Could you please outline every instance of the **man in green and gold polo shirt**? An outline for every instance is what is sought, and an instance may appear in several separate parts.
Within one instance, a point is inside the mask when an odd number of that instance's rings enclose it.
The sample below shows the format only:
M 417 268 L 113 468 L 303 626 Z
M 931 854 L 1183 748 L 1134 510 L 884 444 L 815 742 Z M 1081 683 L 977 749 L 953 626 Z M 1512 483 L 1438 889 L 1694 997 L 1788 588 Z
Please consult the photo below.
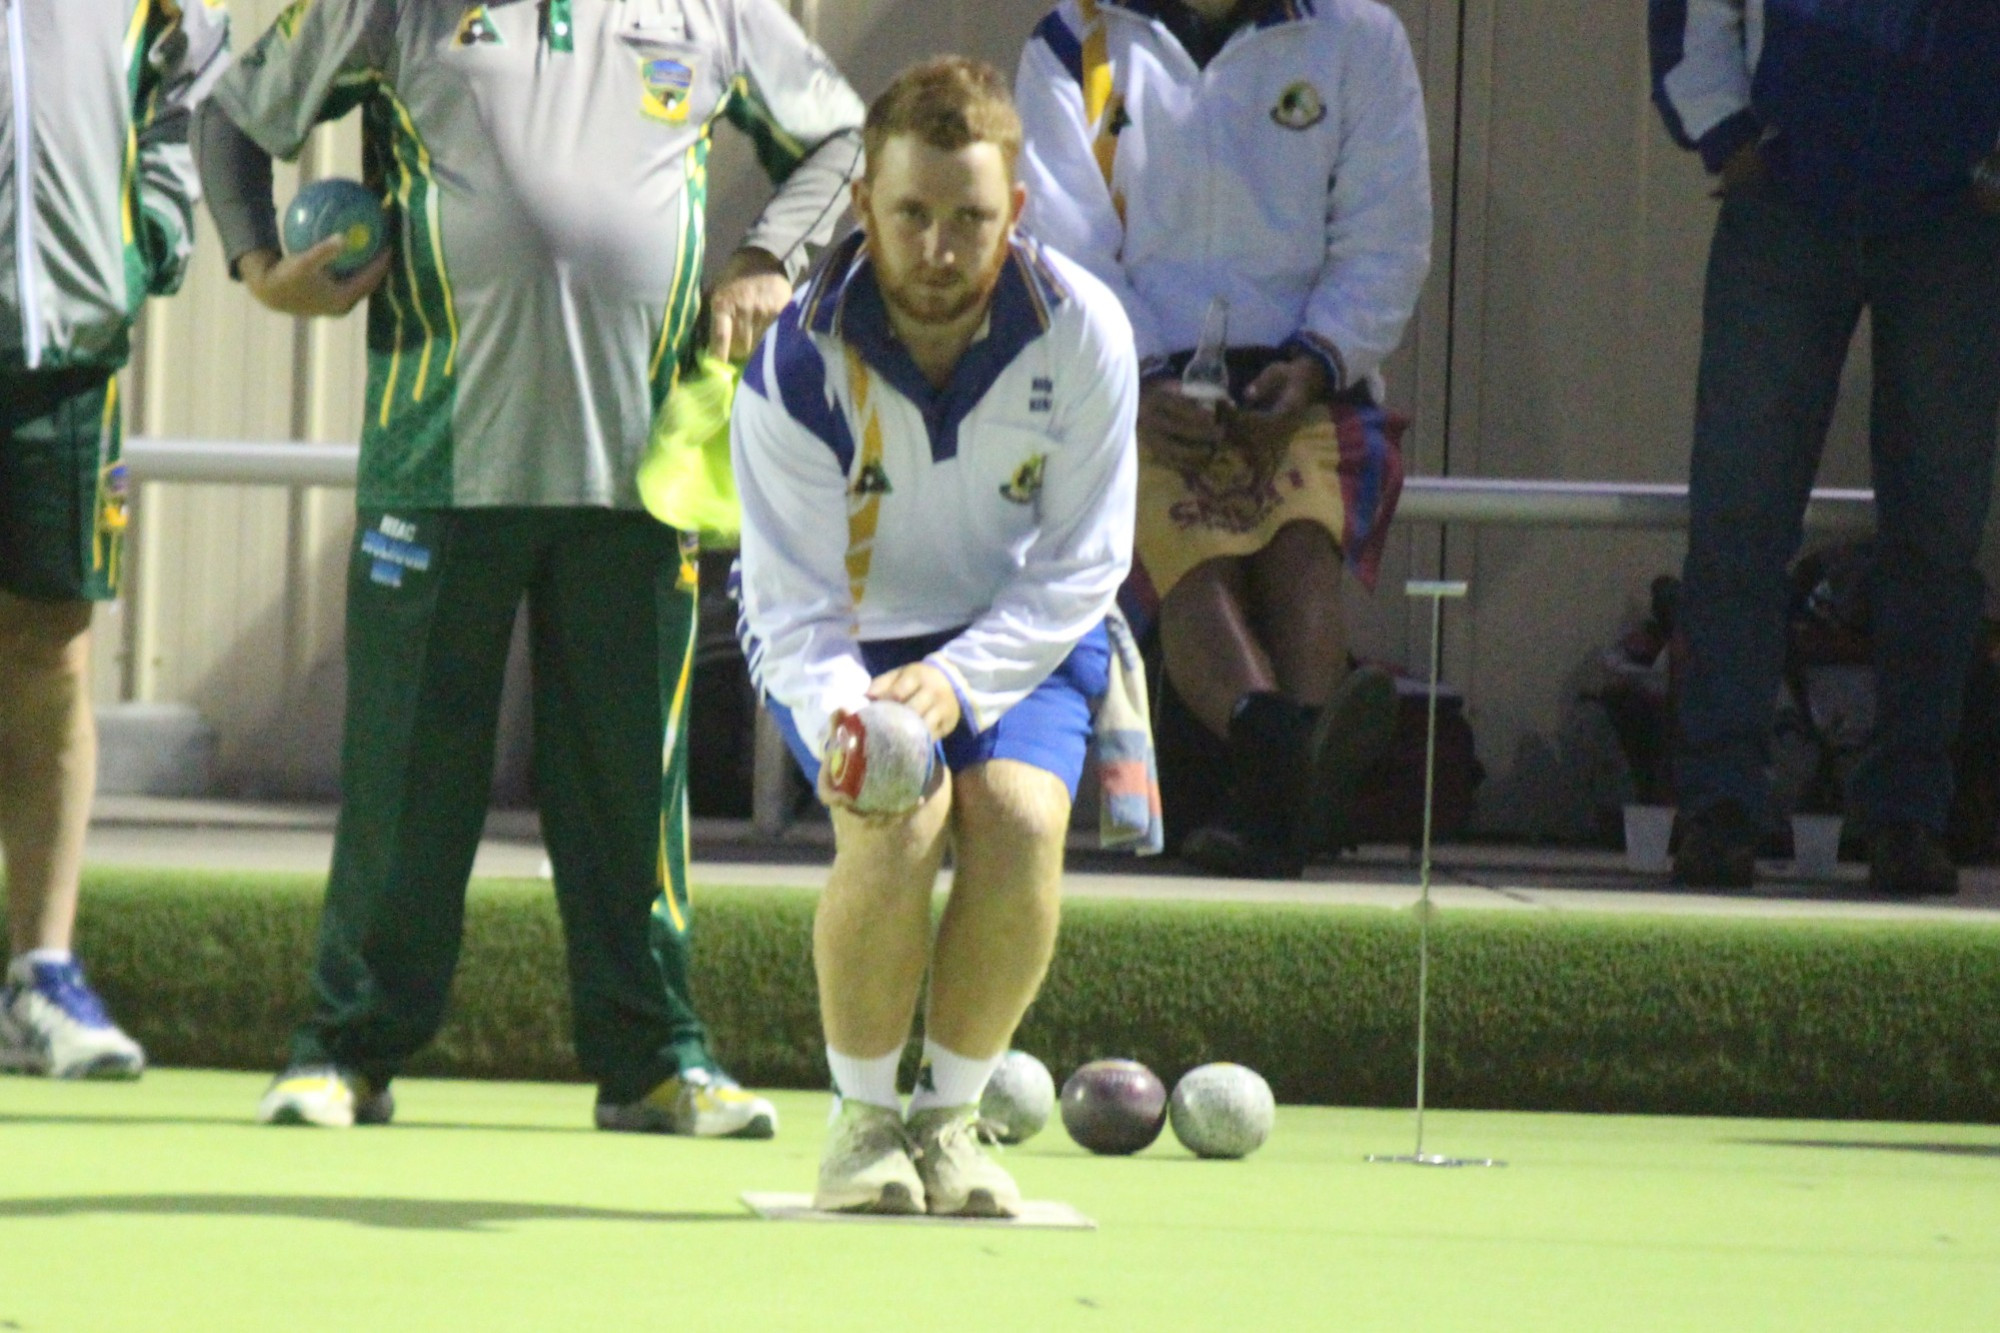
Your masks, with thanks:
M 652 416 L 669 394 L 701 311 L 706 170 L 712 125 L 725 116 L 750 136 L 779 190 L 706 299 L 711 349 L 740 359 L 784 304 L 859 166 L 860 101 L 774 0 L 565 0 L 477 4 L 299 0 L 243 55 L 196 130 L 204 179 L 233 269 L 267 307 L 300 315 L 339 315 L 367 296 L 370 367 L 347 616 L 348 689 L 341 814 L 314 978 L 315 1004 L 259 1113 L 266 1121 L 342 1125 L 389 1118 L 388 1081 L 440 1024 L 458 949 L 465 887 L 485 812 L 504 662 L 518 603 L 527 597 L 534 672 L 535 779 L 566 936 L 578 1059 L 598 1086 L 597 1123 L 602 1128 L 767 1138 L 776 1128 L 771 1104 L 738 1088 L 715 1061 L 687 990 L 686 710 L 695 618 L 693 543 L 642 510 L 635 478 Z M 269 158 L 294 156 L 314 125 L 361 110 L 365 176 L 389 210 L 391 251 L 345 280 L 329 271 L 340 242 L 281 257 L 271 208 Z

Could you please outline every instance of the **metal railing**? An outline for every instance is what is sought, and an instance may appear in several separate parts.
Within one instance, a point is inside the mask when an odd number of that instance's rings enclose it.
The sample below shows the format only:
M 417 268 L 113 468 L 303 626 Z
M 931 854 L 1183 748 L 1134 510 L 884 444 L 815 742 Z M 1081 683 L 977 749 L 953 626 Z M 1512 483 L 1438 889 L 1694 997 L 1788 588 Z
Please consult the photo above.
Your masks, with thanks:
M 1409 477 L 1396 517 L 1405 522 L 1576 528 L 1680 529 L 1687 525 L 1687 487 L 1676 483 L 1543 481 L 1448 477 Z M 233 442 L 141 437 L 126 441 L 125 457 L 132 479 L 139 482 L 264 484 L 300 487 L 353 487 L 359 454 L 357 446 L 279 442 Z M 1817 533 L 1864 534 L 1874 527 L 1873 491 L 1858 489 L 1816 489 L 1806 515 L 1806 528 Z
M 1682 529 L 1687 525 L 1687 488 L 1683 484 L 1479 479 L 1458 477 L 1411 477 L 1406 481 L 1397 516 L 1403 522 L 1559 528 Z M 294 487 L 353 487 L 360 454 L 356 446 L 279 442 L 238 442 L 139 437 L 127 440 L 124 454 L 132 481 L 143 483 L 255 484 Z M 786 828 L 790 760 L 776 726 L 759 710 L 753 761 L 753 822 L 760 833 L 774 837 Z M 1805 519 L 1807 530 L 1822 534 L 1861 535 L 1874 529 L 1873 492 L 1867 490 L 1815 489 Z

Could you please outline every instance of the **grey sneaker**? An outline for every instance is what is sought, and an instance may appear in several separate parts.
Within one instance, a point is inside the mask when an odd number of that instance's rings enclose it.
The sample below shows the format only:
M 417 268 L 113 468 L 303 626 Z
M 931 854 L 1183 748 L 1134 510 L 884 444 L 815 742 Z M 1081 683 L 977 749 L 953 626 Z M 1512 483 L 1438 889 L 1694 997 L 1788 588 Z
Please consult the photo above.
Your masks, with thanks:
M 378 1088 L 365 1077 L 330 1064 L 290 1066 L 278 1075 L 258 1106 L 257 1122 L 276 1125 L 307 1125 L 330 1128 L 388 1124 L 394 1115 L 394 1098 L 386 1085 Z
M 820 1211 L 896 1214 L 919 1214 L 925 1212 L 926 1188 L 912 1157 L 911 1143 L 900 1116 L 893 1110 L 840 1098 L 836 1104 L 819 1170 L 813 1208 Z
M 773 1139 L 777 1129 L 777 1113 L 771 1101 L 742 1089 L 732 1078 L 718 1070 L 690 1068 L 654 1087 L 645 1097 L 630 1103 L 597 1102 L 594 1122 L 600 1130 L 667 1134 L 703 1138 Z
M 1005 1218 L 1017 1216 L 1021 1206 L 1020 1190 L 1008 1172 L 998 1162 L 979 1134 L 977 1105 L 929 1108 L 913 1115 L 907 1125 L 931 1215 Z

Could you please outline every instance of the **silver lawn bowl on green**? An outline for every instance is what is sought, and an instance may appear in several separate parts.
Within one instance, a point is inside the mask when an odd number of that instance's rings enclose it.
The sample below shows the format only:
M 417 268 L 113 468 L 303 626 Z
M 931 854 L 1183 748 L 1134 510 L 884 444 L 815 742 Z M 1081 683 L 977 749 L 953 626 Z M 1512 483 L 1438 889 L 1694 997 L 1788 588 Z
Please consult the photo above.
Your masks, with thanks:
M 1203 1158 L 1243 1158 L 1266 1142 L 1274 1126 L 1275 1101 L 1268 1083 L 1255 1071 L 1236 1063 L 1220 1062 L 1198 1066 L 1182 1076 L 1171 1094 L 1168 1109 L 1169 1123 L 1176 1138 L 1191 1151 Z
M 1046 1066 L 1034 1056 L 1024 1051 L 1010 1050 L 1004 1055 L 987 1084 L 980 1101 L 981 1127 L 1000 1143 L 1012 1145 L 1024 1142 L 1045 1128 L 1054 1111 L 1056 1092 L 1052 1076 Z

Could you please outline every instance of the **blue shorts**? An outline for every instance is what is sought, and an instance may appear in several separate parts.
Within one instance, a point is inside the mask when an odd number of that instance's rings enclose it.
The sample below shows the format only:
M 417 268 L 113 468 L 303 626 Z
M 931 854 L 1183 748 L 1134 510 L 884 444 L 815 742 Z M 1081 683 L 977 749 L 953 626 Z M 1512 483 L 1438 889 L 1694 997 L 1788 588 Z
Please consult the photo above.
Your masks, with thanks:
M 1108 687 L 1110 648 L 1102 625 L 1093 628 L 1046 679 L 984 732 L 974 733 L 966 719 L 939 746 L 948 769 L 954 774 L 993 759 L 1015 760 L 1047 771 L 1063 781 L 1074 799 L 1092 731 L 1092 704 Z M 863 662 L 872 676 L 920 661 L 958 636 L 959 630 L 910 638 L 869 642 L 860 645 Z M 765 701 L 809 783 L 816 785 L 821 759 L 803 740 L 789 710 L 768 697 Z

